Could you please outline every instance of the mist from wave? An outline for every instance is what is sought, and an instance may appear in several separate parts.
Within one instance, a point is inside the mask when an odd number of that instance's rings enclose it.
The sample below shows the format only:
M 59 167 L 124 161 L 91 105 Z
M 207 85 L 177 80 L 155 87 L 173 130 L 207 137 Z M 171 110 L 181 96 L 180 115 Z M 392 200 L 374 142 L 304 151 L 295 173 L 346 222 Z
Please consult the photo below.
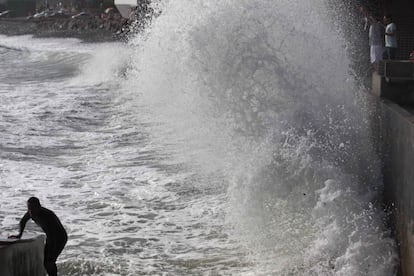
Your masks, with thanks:
M 128 43 L 86 44 L 70 39 L 35 39 L 31 37 L 2 37 L 0 57 L 16 64 L 0 73 L 2 100 L 2 196 L 11 200 L 2 203 L 0 210 L 12 210 L 30 195 L 40 194 L 46 206 L 61 214 L 70 236 L 68 244 L 59 261 L 59 270 L 66 275 L 198 275 L 202 274 L 243 275 L 394 275 L 397 262 L 396 245 L 386 224 L 387 218 L 381 207 L 382 179 L 375 135 L 371 128 L 373 113 L 350 69 L 352 63 L 347 53 L 348 45 L 337 23 L 332 24 L 331 6 L 322 0 L 301 1 L 239 0 L 171 0 L 152 3 L 159 15 L 148 29 L 131 37 Z M 0 212 L 1 224 L 8 230 L 13 229 L 18 212 L 25 211 L 21 205 L 14 214 Z
M 164 123 L 161 128 L 154 130 L 155 136 L 169 144 L 172 140 L 178 156 L 204 173 L 213 172 L 222 174 L 228 186 L 227 222 L 234 226 L 234 233 L 246 248 L 255 267 L 254 273 L 362 275 L 393 275 L 397 260 L 395 243 L 386 224 L 387 219 L 381 208 L 382 179 L 379 158 L 376 151 L 378 144 L 371 126 L 373 112 L 363 94 L 361 85 L 353 79 L 347 52 L 348 44 L 337 24 L 330 25 L 332 12 L 324 1 L 315 0 L 304 3 L 300 1 L 198 1 L 169 1 L 162 6 L 162 14 L 153 24 L 151 31 L 130 41 L 137 49 L 124 88 L 134 91 L 151 111 L 152 116 Z

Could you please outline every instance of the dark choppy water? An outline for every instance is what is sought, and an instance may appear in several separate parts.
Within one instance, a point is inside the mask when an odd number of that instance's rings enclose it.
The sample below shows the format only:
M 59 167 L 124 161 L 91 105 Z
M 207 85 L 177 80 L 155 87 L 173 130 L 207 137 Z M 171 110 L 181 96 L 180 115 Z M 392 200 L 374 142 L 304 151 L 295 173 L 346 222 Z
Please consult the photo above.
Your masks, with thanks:
M 69 241 L 57 264 L 62 275 L 394 275 L 396 260 L 395 244 L 384 225 L 385 217 L 378 204 L 381 187 L 380 166 L 369 127 L 369 110 L 348 72 L 349 62 L 343 47 L 346 43 L 329 25 L 323 1 L 313 0 L 306 4 L 301 1 L 181 1 L 168 1 L 148 34 L 131 38 L 130 43 L 85 44 L 69 39 L 36 39 L 29 37 L 0 37 L 0 224 L 3 237 L 17 230 L 18 219 L 25 211 L 25 202 L 29 196 L 38 196 L 43 204 L 56 212 L 69 232 Z M 28 234 L 36 230 L 35 226 L 28 225 Z

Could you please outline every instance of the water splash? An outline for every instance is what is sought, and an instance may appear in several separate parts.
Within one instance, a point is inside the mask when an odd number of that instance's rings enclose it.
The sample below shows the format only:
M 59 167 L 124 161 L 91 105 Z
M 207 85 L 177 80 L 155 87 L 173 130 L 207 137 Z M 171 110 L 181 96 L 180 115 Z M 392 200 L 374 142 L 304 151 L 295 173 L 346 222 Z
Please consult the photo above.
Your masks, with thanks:
M 322 0 L 300 1 L 251 1 L 243 0 L 207 1 L 171 0 L 158 3 L 160 12 L 150 28 L 131 39 L 129 44 L 92 45 L 70 40 L 5 39 L 6 55 L 16 55 L 9 48 L 24 50 L 24 54 L 36 61 L 45 61 L 38 71 L 44 79 L 35 78 L 36 84 L 16 86 L 15 91 L 4 89 L 6 122 L 2 191 L 5 198 L 15 198 L 2 209 L 9 210 L 18 205 L 20 214 L 24 211 L 23 201 L 32 193 L 44 193 L 44 203 L 60 214 L 70 228 L 71 238 L 61 258 L 60 269 L 65 274 L 115 274 L 120 275 L 153 274 L 322 275 L 393 275 L 396 262 L 395 243 L 384 224 L 385 216 L 380 207 L 381 178 L 380 163 L 375 151 L 375 133 L 370 132 L 371 111 L 349 71 L 352 64 L 347 52 L 348 45 L 330 17 L 330 10 Z M 14 229 L 18 212 L 1 216 L 8 230 Z M 59 78 L 48 78 L 62 68 Z
M 389 275 L 394 273 L 396 261 L 395 244 L 384 224 L 385 219 L 379 205 L 381 185 L 380 165 L 370 127 L 370 110 L 349 72 L 351 62 L 346 54 L 347 43 L 331 22 L 329 10 L 323 1 L 229 1 L 170 1 L 164 4 L 161 16 L 154 22 L 150 32 L 130 41 L 137 48 L 124 89 L 136 93 L 139 101 L 150 107 L 152 116 L 161 122 L 161 126 L 154 130 L 154 137 L 167 143 L 174 140 L 174 153 L 188 163 L 197 164 L 200 171 L 221 173 L 227 179 L 229 202 L 228 221 L 236 230 L 232 233 L 243 241 L 252 262 L 257 264 L 257 273 L 349 275 Z

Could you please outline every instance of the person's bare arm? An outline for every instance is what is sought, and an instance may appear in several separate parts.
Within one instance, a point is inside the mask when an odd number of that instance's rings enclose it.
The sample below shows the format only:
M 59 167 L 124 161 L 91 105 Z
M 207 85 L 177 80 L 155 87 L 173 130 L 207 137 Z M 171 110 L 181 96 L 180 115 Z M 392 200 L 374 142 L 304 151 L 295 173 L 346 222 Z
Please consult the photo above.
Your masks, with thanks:
M 396 29 L 397 31 L 395 23 L 390 23 L 388 30 L 387 32 L 387 28 L 386 26 L 385 35 L 392 36 L 396 36 Z
M 367 18 L 370 24 L 373 25 L 375 22 L 376 24 L 376 19 L 373 17 L 375 16 L 369 15 Z
M 395 30 L 394 32 L 386 32 L 385 35 L 391 36 L 395 36 L 396 34 Z
M 366 8 L 364 6 L 360 5 L 357 6 L 357 7 L 360 13 L 367 17 L 368 17 L 368 13 Z

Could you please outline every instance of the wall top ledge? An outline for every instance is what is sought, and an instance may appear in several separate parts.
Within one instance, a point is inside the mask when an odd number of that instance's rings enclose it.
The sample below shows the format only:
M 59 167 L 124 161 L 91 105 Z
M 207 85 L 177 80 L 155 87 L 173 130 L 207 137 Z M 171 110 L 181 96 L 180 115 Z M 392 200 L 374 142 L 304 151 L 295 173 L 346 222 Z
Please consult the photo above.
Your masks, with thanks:
M 10 246 L 14 244 L 28 243 L 38 241 L 36 240 L 40 239 L 44 240 L 44 235 L 37 235 L 39 236 L 25 237 L 21 239 L 10 239 L 3 237 L 0 236 L 0 249 L 2 249 Z

